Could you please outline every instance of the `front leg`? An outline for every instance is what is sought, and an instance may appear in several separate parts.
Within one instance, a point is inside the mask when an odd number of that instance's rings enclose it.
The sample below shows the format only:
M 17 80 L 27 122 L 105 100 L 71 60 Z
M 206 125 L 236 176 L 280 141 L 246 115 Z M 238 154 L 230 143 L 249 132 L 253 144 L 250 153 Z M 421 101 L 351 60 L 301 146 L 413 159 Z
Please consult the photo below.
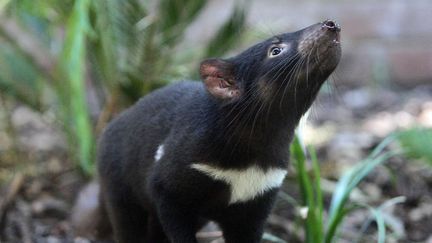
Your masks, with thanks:
M 255 220 L 243 220 L 239 221 L 233 221 L 228 223 L 226 222 L 219 224 L 222 229 L 224 238 L 226 243 L 257 243 L 261 242 L 261 240 L 263 233 L 263 229 L 265 220 L 258 222 Z
M 159 180 L 153 179 L 150 183 L 150 189 L 156 210 L 157 210 L 157 215 L 164 232 L 171 243 L 197 243 L 195 235 L 198 223 L 198 214 L 194 211 L 194 207 L 182 202 L 178 194 L 174 194 L 170 191 L 166 190 L 164 184 Z
M 163 228 L 171 243 L 198 243 L 195 236 L 196 230 L 196 226 L 198 223 L 198 219 L 197 215 L 182 207 L 174 204 L 168 201 L 159 201 L 157 204 L 157 208 L 160 221 Z
M 264 229 L 265 222 L 271 210 L 277 192 L 277 188 L 272 191 L 267 193 L 259 198 L 254 199 L 248 202 L 235 204 L 228 207 L 218 222 L 223 232 L 224 238 L 226 243 L 257 243 L 261 242 Z
M 169 241 L 163 229 L 158 216 L 157 217 L 156 212 L 149 214 L 147 232 L 146 238 L 147 237 L 145 242 L 150 243 L 169 243 Z

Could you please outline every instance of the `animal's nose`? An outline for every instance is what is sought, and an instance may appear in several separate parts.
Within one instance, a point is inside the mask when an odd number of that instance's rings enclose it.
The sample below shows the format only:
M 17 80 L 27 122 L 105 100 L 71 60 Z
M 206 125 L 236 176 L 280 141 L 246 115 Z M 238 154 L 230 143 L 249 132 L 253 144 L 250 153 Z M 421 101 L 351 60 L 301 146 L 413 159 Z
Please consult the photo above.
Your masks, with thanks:
M 323 28 L 321 29 L 326 29 L 331 31 L 340 32 L 341 30 L 341 28 L 339 24 L 338 25 L 335 21 L 329 20 L 327 20 L 323 22 L 321 27 Z

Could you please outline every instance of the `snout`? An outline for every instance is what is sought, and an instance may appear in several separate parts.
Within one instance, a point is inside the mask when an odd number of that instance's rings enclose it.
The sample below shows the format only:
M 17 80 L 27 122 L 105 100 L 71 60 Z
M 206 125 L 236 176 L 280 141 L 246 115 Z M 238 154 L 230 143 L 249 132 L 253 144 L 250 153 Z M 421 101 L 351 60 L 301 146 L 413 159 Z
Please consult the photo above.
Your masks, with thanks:
M 322 52 L 333 51 L 339 52 L 336 50 L 340 49 L 340 36 L 341 28 L 339 24 L 335 21 L 331 20 L 327 20 L 308 27 L 302 30 L 298 45 L 298 52 L 303 55 L 309 55 L 312 51 L 316 51 L 319 54 L 325 54 Z
M 321 26 L 323 30 L 324 29 L 330 31 L 336 32 L 340 32 L 341 30 L 341 29 L 340 25 L 335 22 L 336 21 L 329 20 L 325 20 L 322 24 Z
M 310 66 L 319 66 L 323 70 L 329 70 L 333 71 L 340 59 L 341 53 L 340 36 L 341 28 L 339 24 L 332 20 L 327 20 L 308 27 L 302 30 L 301 31 L 297 49 L 298 53 L 304 58 L 308 58 Z
M 330 20 L 325 20 L 327 21 L 322 22 L 321 26 L 321 30 L 325 32 L 325 34 L 330 36 L 333 37 L 333 42 L 338 43 L 340 43 L 340 36 L 341 28 L 339 24 L 334 21 Z

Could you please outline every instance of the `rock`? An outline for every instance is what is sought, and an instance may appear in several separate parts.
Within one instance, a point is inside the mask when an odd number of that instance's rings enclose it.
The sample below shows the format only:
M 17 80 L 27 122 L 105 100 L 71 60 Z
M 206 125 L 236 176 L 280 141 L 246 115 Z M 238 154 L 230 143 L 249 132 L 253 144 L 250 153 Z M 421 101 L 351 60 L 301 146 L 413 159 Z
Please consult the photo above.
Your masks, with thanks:
M 46 238 L 46 242 L 49 243 L 62 243 L 63 241 L 59 238 L 53 236 L 49 236 Z
M 51 151 L 57 149 L 62 149 L 66 148 L 65 140 L 63 138 L 61 134 L 58 130 L 54 128 L 54 124 L 50 124 L 44 121 L 43 117 L 39 114 L 26 107 L 22 106 L 14 110 L 12 117 L 12 121 L 18 133 L 19 137 L 19 141 L 22 146 L 27 150 L 34 151 Z
M 421 203 L 418 207 L 410 211 L 409 216 L 410 220 L 415 221 L 419 221 L 424 218 L 427 217 L 432 217 L 432 205 L 429 203 Z
M 97 182 L 93 181 L 84 187 L 79 193 L 76 201 L 72 209 L 71 220 L 73 225 L 77 232 L 77 235 L 80 236 L 88 237 L 89 226 L 94 223 L 94 214 L 96 214 L 99 206 L 99 192 L 100 188 Z
M 362 189 L 367 195 L 368 200 L 371 201 L 378 201 L 382 196 L 382 191 L 376 184 L 372 183 L 363 183 L 362 185 Z
M 76 243 L 90 243 L 92 242 L 88 239 L 87 239 L 80 237 L 76 237 L 73 242 Z
M 353 109 L 358 109 L 365 108 L 371 104 L 371 93 L 369 90 L 365 89 L 353 89 L 355 90 L 351 90 L 344 93 L 343 98 L 344 103 L 348 108 Z
M 65 202 L 47 195 L 45 195 L 40 198 L 34 201 L 31 206 L 32 210 L 32 212 L 35 216 L 42 217 L 53 217 L 61 219 L 65 219 L 67 217 L 68 213 L 68 207 L 66 203 Z
M 427 101 L 429 102 L 424 103 L 421 108 L 421 111 L 418 117 L 418 122 L 424 126 L 428 127 L 432 127 L 432 101 Z
M 373 144 L 374 140 L 373 136 L 367 133 L 363 132 L 353 132 L 343 131 L 336 135 L 330 142 L 328 147 L 328 151 L 329 159 L 342 163 L 351 164 L 358 162 L 363 158 L 363 150 L 370 148 Z

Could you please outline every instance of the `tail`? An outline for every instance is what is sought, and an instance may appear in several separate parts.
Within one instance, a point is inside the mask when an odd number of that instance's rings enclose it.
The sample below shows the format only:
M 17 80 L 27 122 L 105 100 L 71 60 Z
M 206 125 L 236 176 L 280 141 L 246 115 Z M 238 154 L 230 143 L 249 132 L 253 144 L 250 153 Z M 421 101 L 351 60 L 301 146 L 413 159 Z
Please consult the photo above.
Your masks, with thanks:
M 83 188 L 80 192 L 72 210 L 71 218 L 72 224 L 75 230 L 75 236 L 86 238 L 90 240 L 94 240 L 103 241 L 112 239 L 112 227 L 109 220 L 108 215 L 103 202 L 103 196 L 100 189 L 100 185 L 96 181 L 92 181 Z

